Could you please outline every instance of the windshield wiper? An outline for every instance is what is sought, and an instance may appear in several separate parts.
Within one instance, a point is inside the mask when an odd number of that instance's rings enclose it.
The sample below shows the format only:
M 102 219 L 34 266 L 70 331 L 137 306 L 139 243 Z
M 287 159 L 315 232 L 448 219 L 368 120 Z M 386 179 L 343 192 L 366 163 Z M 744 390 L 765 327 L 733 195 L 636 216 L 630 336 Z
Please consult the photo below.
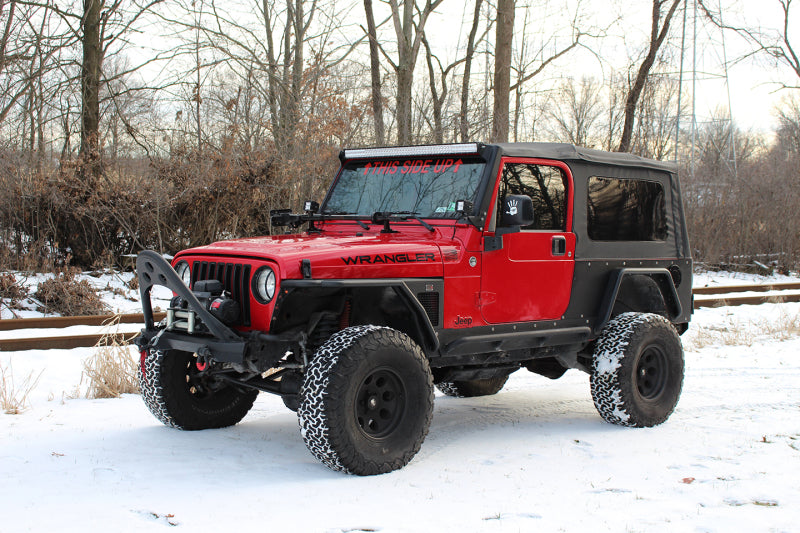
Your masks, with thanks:
M 417 221 L 430 232 L 435 232 L 435 229 L 429 224 L 418 216 L 418 213 L 409 211 L 400 211 L 390 212 L 377 212 L 372 215 L 372 222 L 378 224 L 383 224 L 384 226 L 380 233 L 397 233 L 397 231 L 391 229 L 390 224 L 391 221 L 405 221 L 410 218 Z
M 321 213 L 323 217 L 327 215 L 334 216 L 345 216 L 349 217 L 350 216 L 356 215 L 358 214 L 353 212 L 337 211 L 326 211 Z M 348 218 L 345 220 L 351 220 L 357 223 L 361 228 L 365 230 L 369 230 L 369 226 L 357 218 Z

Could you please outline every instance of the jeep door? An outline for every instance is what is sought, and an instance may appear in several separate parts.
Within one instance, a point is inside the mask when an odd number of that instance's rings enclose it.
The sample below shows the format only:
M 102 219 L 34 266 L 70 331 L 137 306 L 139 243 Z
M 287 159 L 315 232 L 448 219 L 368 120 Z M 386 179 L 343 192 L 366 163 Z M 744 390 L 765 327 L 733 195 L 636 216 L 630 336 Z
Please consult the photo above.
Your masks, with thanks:
M 487 224 L 482 255 L 482 275 L 480 301 L 482 316 L 487 323 L 504 323 L 526 321 L 561 319 L 569 303 L 574 268 L 575 236 L 572 230 L 573 182 L 570 170 L 563 162 L 539 159 L 503 158 L 494 190 L 494 213 Z M 516 232 L 502 234 L 502 241 L 492 238 L 500 227 L 500 214 L 506 195 L 528 195 L 532 199 L 534 210 L 534 222 Z

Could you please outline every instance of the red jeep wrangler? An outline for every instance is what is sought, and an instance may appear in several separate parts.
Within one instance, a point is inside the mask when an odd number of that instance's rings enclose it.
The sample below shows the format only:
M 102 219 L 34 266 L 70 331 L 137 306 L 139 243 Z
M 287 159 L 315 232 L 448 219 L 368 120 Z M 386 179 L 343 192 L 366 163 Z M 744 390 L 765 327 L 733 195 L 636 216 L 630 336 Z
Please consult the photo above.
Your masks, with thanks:
M 156 417 L 169 426 L 189 430 L 230 426 L 242 420 L 260 391 L 278 394 L 298 415 L 303 438 L 312 453 L 330 468 L 360 475 L 384 473 L 405 466 L 418 451 L 431 423 L 434 385 L 451 397 L 497 394 L 512 373 L 522 368 L 555 379 L 572 367 L 589 373 L 594 404 L 605 421 L 626 426 L 653 426 L 666 420 L 676 406 L 682 386 L 684 363 L 679 335 L 687 329 L 692 309 L 691 282 L 692 266 L 678 180 L 674 166 L 626 154 L 601 152 L 560 144 L 530 143 L 470 144 L 343 150 L 341 168 L 322 204 L 306 202 L 305 213 L 272 212 L 272 224 L 293 231 L 306 225 L 304 233 L 224 241 L 179 252 L 170 264 L 153 251 L 142 251 L 136 262 L 146 326 L 136 343 L 141 349 L 140 381 L 144 401 Z M 175 293 L 164 321 L 154 324 L 150 292 L 157 283 Z

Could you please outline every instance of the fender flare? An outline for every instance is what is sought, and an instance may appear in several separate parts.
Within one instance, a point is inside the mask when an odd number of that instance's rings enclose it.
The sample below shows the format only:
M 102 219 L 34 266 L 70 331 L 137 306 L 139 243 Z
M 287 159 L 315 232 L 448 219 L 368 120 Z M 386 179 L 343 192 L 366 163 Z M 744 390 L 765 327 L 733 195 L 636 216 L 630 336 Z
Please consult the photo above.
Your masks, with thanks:
M 664 301 L 668 319 L 673 322 L 683 313 L 682 306 L 670 271 L 665 268 L 621 268 L 613 271 L 609 274 L 609 278 L 600 308 L 599 318 L 594 328 L 594 333 L 598 336 L 609 320 L 622 284 L 626 276 L 643 275 L 651 278 L 657 285 Z
M 369 287 L 392 288 L 403 301 L 410 311 L 415 326 L 416 332 L 404 332 L 413 339 L 418 340 L 421 347 L 426 354 L 435 353 L 439 347 L 439 339 L 435 329 L 424 309 L 404 279 L 356 279 L 352 280 L 330 279 L 304 279 L 300 280 L 294 279 L 281 281 L 281 288 L 348 288 Z

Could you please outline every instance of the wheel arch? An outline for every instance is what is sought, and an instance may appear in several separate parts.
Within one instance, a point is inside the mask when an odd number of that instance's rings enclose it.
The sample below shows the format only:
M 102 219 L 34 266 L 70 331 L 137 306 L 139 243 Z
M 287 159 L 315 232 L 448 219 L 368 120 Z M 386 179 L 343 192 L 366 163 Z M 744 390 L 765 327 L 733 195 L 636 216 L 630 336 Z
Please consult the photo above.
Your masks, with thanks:
M 615 270 L 610 273 L 601 305 L 598 320 L 594 328 L 594 333 L 599 335 L 607 323 L 620 312 L 615 312 L 615 308 L 623 299 L 643 290 L 657 290 L 663 305 L 664 316 L 673 322 L 681 316 L 683 311 L 680 299 L 671 272 L 665 268 L 624 268 Z M 638 312 L 657 312 L 652 309 L 643 308 L 628 310 Z
M 345 308 L 351 314 L 348 326 L 372 324 L 386 326 L 405 333 L 420 346 L 426 355 L 434 353 L 439 349 L 439 341 L 434 325 L 441 323 L 443 284 L 441 280 L 362 279 L 358 280 L 287 280 L 282 283 L 280 300 L 277 304 L 273 318 L 273 327 L 290 327 L 294 325 L 285 321 L 286 309 L 292 308 L 296 302 L 303 301 L 307 314 L 293 317 L 294 324 L 308 323 L 314 312 L 327 312 L 342 313 Z M 424 307 L 416 295 L 425 291 L 438 295 L 434 302 Z

